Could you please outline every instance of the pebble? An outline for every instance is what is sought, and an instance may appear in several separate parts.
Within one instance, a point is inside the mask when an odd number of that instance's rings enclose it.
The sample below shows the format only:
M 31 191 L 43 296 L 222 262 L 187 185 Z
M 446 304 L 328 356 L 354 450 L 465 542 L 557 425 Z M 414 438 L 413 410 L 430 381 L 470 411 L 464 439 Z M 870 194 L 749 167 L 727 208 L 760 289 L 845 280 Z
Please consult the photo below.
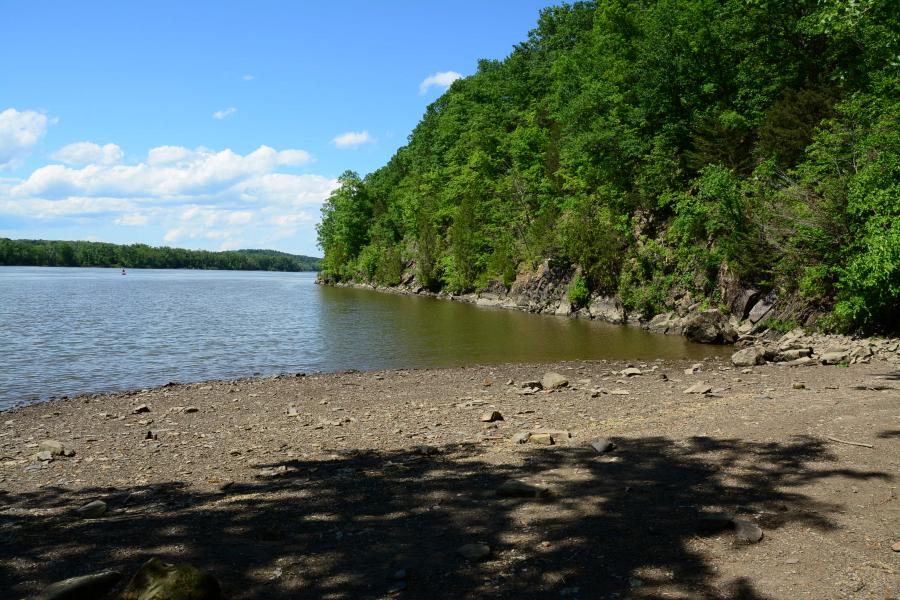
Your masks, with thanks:
M 741 519 L 733 519 L 733 522 L 736 536 L 739 540 L 750 543 L 758 543 L 763 537 L 763 531 L 759 526 L 749 520 Z
M 183 413 L 193 413 L 200 412 L 198 408 L 194 406 L 188 406 L 183 409 Z
M 484 559 L 490 554 L 491 550 L 489 545 L 482 543 L 470 543 L 459 547 L 458 551 L 465 559 L 472 561 L 476 561 Z
M 630 367 L 621 371 L 621 375 L 629 377 L 638 376 L 642 375 L 642 372 L 639 368 Z
M 606 438 L 602 438 L 592 441 L 590 445 L 597 453 L 602 454 L 612 451 L 617 446 L 612 441 Z
M 630 395 L 630 391 L 623 389 L 615 389 L 611 391 L 608 393 L 611 395 Z
M 682 391 L 686 394 L 706 394 L 712 391 L 712 387 L 704 382 L 699 382 Z
M 132 412 L 134 414 L 139 414 L 143 413 L 150 412 L 150 410 L 149 406 L 145 404 L 141 404 L 133 409 Z
M 560 374 L 555 372 L 548 372 L 542 377 L 541 384 L 544 389 L 550 389 L 550 390 L 562 388 L 568 386 L 569 380 Z
M 529 439 L 531 436 L 530 432 L 518 432 L 511 438 L 514 443 L 519 444 L 523 444 L 529 441 Z
M 792 384 L 792 389 L 801 390 L 806 388 L 805 384 L 801 382 L 795 382 L 793 383 Z
M 900 541 L 896 541 L 891 547 L 892 551 L 896 552 L 900 552 Z
M 44 462 L 49 462 L 53 461 L 53 454 L 49 451 L 43 450 L 33 455 L 33 459 Z

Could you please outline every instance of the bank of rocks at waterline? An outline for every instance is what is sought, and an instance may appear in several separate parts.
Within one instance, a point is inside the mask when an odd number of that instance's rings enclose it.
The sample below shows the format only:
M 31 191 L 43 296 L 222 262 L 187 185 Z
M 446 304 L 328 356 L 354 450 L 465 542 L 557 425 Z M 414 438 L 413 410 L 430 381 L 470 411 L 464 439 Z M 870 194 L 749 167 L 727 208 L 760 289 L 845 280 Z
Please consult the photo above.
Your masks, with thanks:
M 717 284 L 718 292 L 722 300 L 721 308 L 708 308 L 706 304 L 695 299 L 690 292 L 675 293 L 665 302 L 670 309 L 647 320 L 627 311 L 620 298 L 614 295 L 592 294 L 582 306 L 574 306 L 569 296 L 570 288 L 580 269 L 556 267 L 545 260 L 537 269 L 521 272 L 509 287 L 493 279 L 480 291 L 463 294 L 430 291 L 419 283 L 413 271 L 407 270 L 398 286 L 380 286 L 369 283 L 318 281 L 324 284 L 408 295 L 419 295 L 469 303 L 481 306 L 504 308 L 529 312 L 603 321 L 613 324 L 638 326 L 655 333 L 682 335 L 694 342 L 716 344 L 732 344 L 748 336 L 764 335 L 773 321 L 797 320 L 813 324 L 819 315 L 796 309 L 781 301 L 775 292 L 764 294 L 758 290 L 745 288 L 725 270 Z
M 759 335 L 750 334 L 741 336 L 735 346 L 736 351 L 730 360 L 735 367 L 750 367 L 767 363 L 779 363 L 787 366 L 824 365 L 849 365 L 880 360 L 895 364 L 900 364 L 900 338 L 855 338 L 847 336 L 810 333 L 801 328 L 797 328 L 784 335 L 768 330 Z

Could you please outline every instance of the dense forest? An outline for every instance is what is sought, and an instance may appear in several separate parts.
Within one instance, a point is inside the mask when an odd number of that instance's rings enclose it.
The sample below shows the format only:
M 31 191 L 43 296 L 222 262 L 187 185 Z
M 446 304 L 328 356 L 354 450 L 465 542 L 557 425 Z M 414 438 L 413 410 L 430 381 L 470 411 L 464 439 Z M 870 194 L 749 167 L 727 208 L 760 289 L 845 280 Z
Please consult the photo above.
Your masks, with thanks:
M 247 270 L 298 272 L 297 271 L 318 271 L 320 259 L 306 256 L 289 254 L 270 250 L 243 250 L 215 252 L 164 247 L 151 247 L 143 244 L 119 245 L 109 243 L 78 241 L 18 240 L 0 238 L 0 265 L 11 266 L 57 266 L 180 269 Z
M 592 293 L 616 293 L 631 312 L 650 316 L 665 309 L 677 295 L 687 292 L 713 305 L 721 301 L 716 282 L 725 275 L 764 292 L 774 290 L 800 316 L 827 313 L 826 328 L 857 331 L 898 330 L 900 311 L 900 12 L 892 0 L 606 0 L 551 7 L 541 12 L 535 30 L 502 61 L 482 60 L 475 74 L 457 81 L 428 109 L 407 142 L 386 165 L 363 178 L 348 170 L 324 207 L 318 232 L 325 279 L 398 283 L 404 271 L 413 271 L 422 286 L 456 292 L 477 290 L 496 280 L 508 285 L 518 274 L 546 260 L 579 268 L 570 295 L 575 301 Z

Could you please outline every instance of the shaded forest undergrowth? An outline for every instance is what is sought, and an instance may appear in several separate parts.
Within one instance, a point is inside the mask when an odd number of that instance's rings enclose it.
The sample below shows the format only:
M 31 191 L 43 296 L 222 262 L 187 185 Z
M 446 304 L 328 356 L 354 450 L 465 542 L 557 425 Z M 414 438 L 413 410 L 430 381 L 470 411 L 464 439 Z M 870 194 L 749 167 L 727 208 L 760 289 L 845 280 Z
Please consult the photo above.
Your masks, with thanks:
M 342 452 L 324 460 L 296 460 L 258 466 L 269 478 L 204 491 L 178 482 L 123 488 L 43 489 L 23 494 L 0 493 L 0 588 L 20 597 L 35 585 L 111 567 L 130 574 L 151 555 L 190 562 L 215 574 L 229 598 L 381 597 L 401 582 L 393 575 L 402 568 L 411 598 L 542 597 L 549 592 L 587 598 L 667 597 L 764 599 L 749 577 L 722 578 L 702 546 L 704 516 L 724 512 L 756 519 L 769 536 L 794 523 L 825 532 L 837 527 L 831 518 L 845 507 L 806 496 L 804 487 L 834 478 L 891 480 L 887 473 L 844 468 L 819 439 L 801 436 L 784 443 L 759 443 L 727 438 L 696 437 L 678 441 L 661 436 L 618 439 L 615 454 L 599 456 L 589 448 L 552 448 L 525 453 L 522 466 L 490 463 L 490 451 L 475 443 L 387 452 Z M 510 478 L 543 484 L 556 492 L 550 500 L 499 498 L 495 490 Z M 97 498 L 105 498 L 111 511 L 99 520 L 73 520 L 67 510 Z M 457 553 L 459 545 L 486 542 L 493 550 L 483 562 L 470 563 Z

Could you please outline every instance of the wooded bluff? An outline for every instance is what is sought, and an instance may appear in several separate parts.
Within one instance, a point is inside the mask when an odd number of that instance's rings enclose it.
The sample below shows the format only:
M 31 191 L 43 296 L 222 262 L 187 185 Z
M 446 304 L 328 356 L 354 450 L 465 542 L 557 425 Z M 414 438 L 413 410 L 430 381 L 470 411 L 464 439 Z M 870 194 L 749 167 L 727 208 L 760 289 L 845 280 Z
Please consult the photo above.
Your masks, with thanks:
M 324 207 L 317 235 L 324 254 L 322 279 L 395 285 L 412 273 L 423 288 L 457 293 L 504 285 L 545 261 L 576 270 L 567 293 L 575 306 L 596 294 L 616 295 L 631 313 L 650 318 L 689 294 L 707 305 L 730 309 L 723 289 L 752 290 L 778 299 L 781 324 L 818 323 L 829 330 L 897 331 L 900 320 L 900 14 L 889 0 L 842 1 L 678 0 L 651 2 L 611 0 L 558 6 L 541 11 L 535 29 L 503 60 L 482 60 L 475 74 L 455 82 L 427 111 L 403 147 L 383 167 L 364 177 L 346 171 Z

